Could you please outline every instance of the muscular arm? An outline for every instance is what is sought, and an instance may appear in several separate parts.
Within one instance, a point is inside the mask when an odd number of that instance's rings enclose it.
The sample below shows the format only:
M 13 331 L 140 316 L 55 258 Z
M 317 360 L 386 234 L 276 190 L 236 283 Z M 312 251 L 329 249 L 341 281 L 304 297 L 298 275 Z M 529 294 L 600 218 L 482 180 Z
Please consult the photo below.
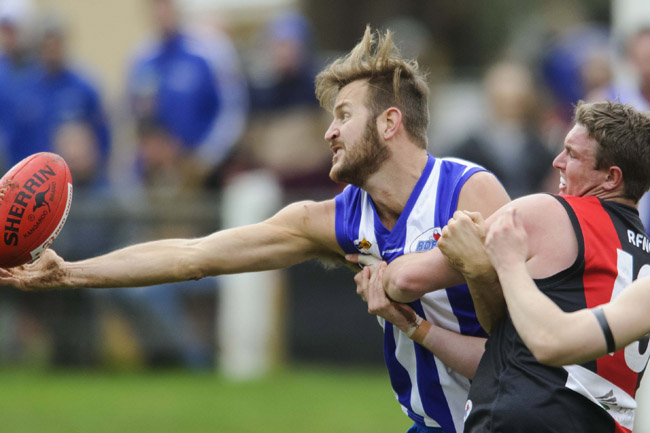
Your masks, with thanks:
M 400 257 L 393 261 L 388 267 L 384 277 L 384 288 L 391 299 L 400 302 L 410 302 L 429 292 L 459 284 L 465 282 L 464 277 L 452 267 L 438 249 L 434 248 L 433 250 L 419 254 L 411 254 Z M 464 210 L 481 213 L 485 217 L 489 216 L 505 204 L 509 202 L 509 198 L 503 187 L 493 175 L 487 172 L 478 172 L 468 179 L 459 194 L 458 210 Z M 503 303 L 495 294 L 496 304 L 494 308 Z
M 486 238 L 486 246 L 490 259 L 498 273 L 502 288 L 514 326 L 524 342 L 538 360 L 542 363 L 557 366 L 580 363 L 595 359 L 607 353 L 606 341 L 602 331 L 591 309 L 585 309 L 569 313 L 564 312 L 537 288 L 529 272 L 526 261 L 530 254 L 528 250 L 530 243 L 520 217 L 512 209 L 500 216 L 491 227 Z M 650 278 L 644 278 L 634 282 L 615 299 L 602 307 L 612 332 L 617 350 L 641 338 L 650 331 L 650 316 L 646 313 L 650 307 Z
M 357 292 L 368 304 L 369 313 L 377 315 L 390 322 L 413 340 L 430 351 L 445 364 L 469 379 L 473 377 L 484 351 L 485 342 L 484 338 L 463 335 L 440 327 L 426 320 L 418 324 L 416 320 L 417 316 L 414 310 L 406 304 L 397 303 L 388 299 L 382 285 L 383 275 L 386 268 L 386 263 L 382 262 L 365 268 L 354 277 L 357 284 Z
M 323 202 L 301 202 L 287 206 L 271 218 L 261 223 L 220 231 L 199 239 L 172 239 L 155 241 L 134 245 L 97 257 L 77 262 L 66 263 L 50 254 L 32 265 L 1 271 L 0 282 L 26 289 L 93 287 L 102 288 L 141 286 L 203 278 L 207 276 L 274 269 L 285 267 L 316 257 L 344 256 L 335 240 L 334 227 L 334 201 Z

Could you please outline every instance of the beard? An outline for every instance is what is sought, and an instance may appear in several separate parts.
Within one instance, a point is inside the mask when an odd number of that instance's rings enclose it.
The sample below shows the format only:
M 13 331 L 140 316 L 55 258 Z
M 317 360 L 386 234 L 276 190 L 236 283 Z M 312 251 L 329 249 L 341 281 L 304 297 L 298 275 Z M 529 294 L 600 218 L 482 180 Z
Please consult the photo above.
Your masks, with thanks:
M 345 151 L 345 158 L 336 171 L 332 170 L 329 175 L 334 181 L 339 182 L 348 183 L 361 188 L 370 176 L 378 171 L 381 166 L 390 156 L 390 150 L 387 145 L 380 140 L 374 120 L 368 120 L 364 133 L 360 140 L 352 146 L 346 146 Z

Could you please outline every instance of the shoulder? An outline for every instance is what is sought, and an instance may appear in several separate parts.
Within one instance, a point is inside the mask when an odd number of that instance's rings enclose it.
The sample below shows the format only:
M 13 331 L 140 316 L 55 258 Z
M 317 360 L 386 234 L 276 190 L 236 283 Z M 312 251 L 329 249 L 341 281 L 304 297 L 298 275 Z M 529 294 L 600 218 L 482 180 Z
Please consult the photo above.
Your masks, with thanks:
M 514 200 L 504 208 L 513 207 L 521 218 L 527 234 L 531 258 L 529 262 L 529 269 L 533 278 L 544 278 L 568 268 L 576 259 L 578 252 L 578 244 L 577 237 L 563 198 L 549 194 L 534 194 Z M 488 224 L 492 221 L 491 217 Z
M 482 170 L 474 172 L 467 180 L 462 187 L 459 197 L 457 210 L 465 210 L 475 212 L 479 212 L 486 218 L 500 208 L 510 202 L 508 194 L 503 186 L 496 176 L 488 171 Z
M 465 169 L 470 169 L 487 170 L 483 166 L 466 159 L 458 157 L 445 157 L 441 158 L 436 158 L 444 164 L 451 165 L 459 167 L 463 167 Z
M 553 227 L 560 221 L 568 221 L 568 215 L 565 207 L 563 204 L 563 198 L 550 194 L 541 193 L 537 194 L 533 194 L 521 197 L 514 200 L 502 209 L 514 208 L 521 217 L 524 218 L 524 223 L 529 225 L 534 224 L 541 227 Z

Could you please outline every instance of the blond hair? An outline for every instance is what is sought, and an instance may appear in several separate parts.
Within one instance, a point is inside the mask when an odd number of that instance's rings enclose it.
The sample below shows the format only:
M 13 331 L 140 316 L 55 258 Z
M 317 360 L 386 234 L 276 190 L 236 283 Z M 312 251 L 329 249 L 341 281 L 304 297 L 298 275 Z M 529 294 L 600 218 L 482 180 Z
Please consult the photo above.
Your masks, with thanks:
M 362 39 L 348 54 L 337 59 L 316 76 L 316 95 L 322 107 L 330 111 L 340 89 L 357 80 L 367 80 L 368 84 L 367 104 L 374 119 L 389 107 L 396 107 L 402 112 L 405 129 L 411 139 L 421 147 L 426 148 L 427 141 L 426 134 L 429 120 L 428 103 L 428 86 L 416 60 L 404 60 L 393 40 L 391 30 L 386 31 L 384 35 L 377 31 L 375 40 L 375 34 L 368 25 Z

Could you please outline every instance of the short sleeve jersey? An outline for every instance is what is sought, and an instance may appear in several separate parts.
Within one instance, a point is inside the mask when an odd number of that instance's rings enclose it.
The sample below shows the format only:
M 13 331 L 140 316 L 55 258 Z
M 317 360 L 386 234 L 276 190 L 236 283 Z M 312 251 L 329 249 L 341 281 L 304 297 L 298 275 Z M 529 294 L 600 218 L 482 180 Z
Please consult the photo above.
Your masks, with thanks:
M 461 160 L 429 157 L 428 162 L 403 211 L 392 230 L 386 229 L 380 221 L 370 195 L 356 186 L 348 186 L 336 199 L 336 234 L 338 242 L 346 253 L 370 254 L 388 262 L 403 254 L 426 251 L 436 247 L 441 231 L 456 210 L 460 191 L 468 179 L 483 168 Z M 379 319 L 384 329 L 384 355 L 395 394 L 405 413 L 416 422 L 429 426 L 440 426 L 449 433 L 462 431 L 463 410 L 470 384 L 469 380 L 445 365 L 429 351 L 411 340 L 391 324 Z M 475 336 L 486 336 L 478 323 L 467 285 L 449 288 L 426 294 L 421 299 L 410 304 L 418 314 L 442 327 L 463 334 Z

